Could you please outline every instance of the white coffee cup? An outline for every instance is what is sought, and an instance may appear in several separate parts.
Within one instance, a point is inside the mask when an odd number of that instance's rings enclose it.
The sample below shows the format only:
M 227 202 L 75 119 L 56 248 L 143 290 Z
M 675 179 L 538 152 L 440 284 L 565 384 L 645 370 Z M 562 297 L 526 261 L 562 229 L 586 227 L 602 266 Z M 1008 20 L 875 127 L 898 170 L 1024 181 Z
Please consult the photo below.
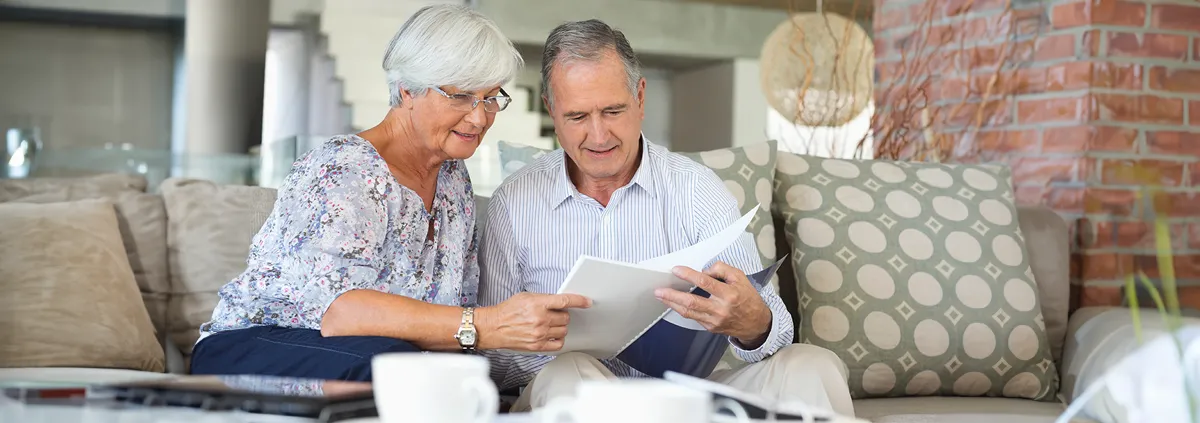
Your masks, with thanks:
M 732 412 L 740 423 L 749 421 L 745 411 L 736 401 L 724 399 L 714 402 L 710 393 L 681 386 L 661 379 L 622 379 L 616 380 L 583 381 L 579 384 L 573 397 L 559 397 L 552 400 L 538 412 L 542 423 L 572 422 L 577 423 L 659 423 L 663 422 L 682 423 L 712 423 L 715 411 L 726 410 Z
M 374 397 L 380 420 L 384 423 L 420 423 L 427 422 L 450 423 L 489 423 L 497 416 L 499 399 L 497 388 L 489 376 L 489 362 L 484 357 L 451 353 L 383 353 L 372 358 L 372 370 Z

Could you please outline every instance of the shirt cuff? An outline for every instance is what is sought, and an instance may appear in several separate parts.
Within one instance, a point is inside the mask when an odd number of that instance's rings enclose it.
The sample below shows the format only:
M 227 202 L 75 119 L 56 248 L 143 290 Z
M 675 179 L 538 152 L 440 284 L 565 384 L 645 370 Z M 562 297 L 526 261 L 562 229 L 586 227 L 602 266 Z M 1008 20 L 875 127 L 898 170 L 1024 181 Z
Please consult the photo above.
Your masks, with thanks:
M 782 344 L 778 338 L 785 332 L 783 319 L 779 318 L 774 310 L 770 310 L 772 314 L 771 325 L 770 329 L 763 343 L 756 348 L 751 350 L 744 348 L 744 345 L 733 336 L 729 336 L 728 339 L 735 353 L 744 360 L 748 362 L 755 362 L 760 361 L 773 354 L 792 340 L 788 340 Z

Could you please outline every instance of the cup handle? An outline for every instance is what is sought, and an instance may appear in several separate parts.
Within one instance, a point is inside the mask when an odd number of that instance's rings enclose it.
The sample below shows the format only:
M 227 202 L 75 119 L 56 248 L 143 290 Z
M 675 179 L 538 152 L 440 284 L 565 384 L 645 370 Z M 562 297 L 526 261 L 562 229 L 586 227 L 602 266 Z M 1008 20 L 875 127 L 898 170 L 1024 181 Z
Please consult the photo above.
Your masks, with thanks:
M 751 420 L 744 408 L 740 403 L 735 400 L 728 398 L 719 398 L 714 403 L 714 412 L 718 412 L 724 410 L 733 413 L 739 423 L 749 423 Z
M 572 405 L 574 404 L 574 397 L 556 397 L 538 411 L 541 423 L 556 423 L 566 416 L 569 421 L 574 421 L 574 417 Z
M 485 378 L 472 378 L 464 381 L 464 387 L 467 391 L 475 393 L 478 399 L 477 404 L 478 409 L 475 418 L 475 423 L 491 423 L 495 418 L 498 413 L 499 403 L 498 389 L 491 381 Z

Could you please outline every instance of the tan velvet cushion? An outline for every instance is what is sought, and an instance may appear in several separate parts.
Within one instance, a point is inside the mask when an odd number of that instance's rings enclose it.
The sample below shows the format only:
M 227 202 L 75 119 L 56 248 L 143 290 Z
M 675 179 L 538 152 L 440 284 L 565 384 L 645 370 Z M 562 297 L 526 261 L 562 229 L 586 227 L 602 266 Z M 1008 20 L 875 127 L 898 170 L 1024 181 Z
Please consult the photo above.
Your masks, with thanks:
M 13 203 L 0 204 L 0 291 L 5 293 L 0 299 L 0 367 L 107 367 L 160 372 L 164 370 L 164 352 L 156 340 L 151 320 L 138 294 L 138 287 L 124 249 L 114 205 L 109 201 L 97 199 L 45 204 Z
M 1043 206 L 1035 207 L 1018 207 L 1019 225 L 1025 237 L 1025 244 L 1029 252 L 1030 265 L 1035 280 L 1047 335 L 1053 358 L 1058 363 L 1061 359 L 1068 326 L 1070 291 L 1070 256 L 1068 227 L 1062 217 L 1052 210 Z
M 185 354 L 189 354 L 199 335 L 199 326 L 209 320 L 218 300 L 217 290 L 244 271 L 251 241 L 263 224 L 273 208 L 276 196 L 275 190 L 261 187 L 220 185 L 207 181 L 188 179 L 167 179 L 160 187 L 168 215 L 168 230 L 167 239 L 172 291 L 168 307 L 170 326 L 169 337 Z
M 166 321 L 167 297 L 170 291 L 166 246 L 166 212 L 161 196 L 144 193 L 147 181 L 142 176 L 119 174 L 106 174 L 79 178 L 39 178 L 16 180 L 0 180 L 0 202 L 51 203 L 101 198 L 113 201 L 116 207 L 117 217 L 123 243 L 143 300 L 149 311 L 157 333 L 165 335 L 168 325 Z

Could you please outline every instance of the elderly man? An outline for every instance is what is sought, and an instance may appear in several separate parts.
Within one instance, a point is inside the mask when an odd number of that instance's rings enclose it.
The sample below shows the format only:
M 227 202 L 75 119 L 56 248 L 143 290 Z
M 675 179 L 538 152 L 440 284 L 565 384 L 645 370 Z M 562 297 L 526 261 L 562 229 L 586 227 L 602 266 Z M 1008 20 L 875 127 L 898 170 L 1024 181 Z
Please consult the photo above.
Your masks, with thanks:
M 566 23 L 553 30 L 546 41 L 541 71 L 543 99 L 552 116 L 561 147 L 510 176 L 495 192 L 490 203 L 480 262 L 482 276 L 479 297 L 481 305 L 496 304 L 522 292 L 555 293 L 580 254 L 634 263 L 684 248 L 719 232 L 740 217 L 736 201 L 710 169 L 647 141 L 640 133 L 644 114 L 645 84 L 637 57 L 623 34 L 598 20 Z M 757 289 L 740 269 L 761 269 L 754 241 L 746 234 L 702 273 L 697 269 L 677 268 L 676 274 L 711 293 L 709 298 L 668 290 L 655 293 L 664 304 L 712 332 L 727 336 L 737 356 L 751 364 L 735 371 L 717 371 L 708 379 L 772 399 L 797 400 L 853 417 L 845 365 L 832 352 L 811 345 L 793 344 L 793 323 L 779 296 L 768 285 Z M 493 360 L 493 377 L 503 389 L 528 383 L 512 411 L 526 411 L 544 405 L 557 396 L 571 394 L 581 379 L 647 376 L 618 360 L 600 360 L 578 353 L 565 353 L 555 358 L 542 356 L 508 356 Z

